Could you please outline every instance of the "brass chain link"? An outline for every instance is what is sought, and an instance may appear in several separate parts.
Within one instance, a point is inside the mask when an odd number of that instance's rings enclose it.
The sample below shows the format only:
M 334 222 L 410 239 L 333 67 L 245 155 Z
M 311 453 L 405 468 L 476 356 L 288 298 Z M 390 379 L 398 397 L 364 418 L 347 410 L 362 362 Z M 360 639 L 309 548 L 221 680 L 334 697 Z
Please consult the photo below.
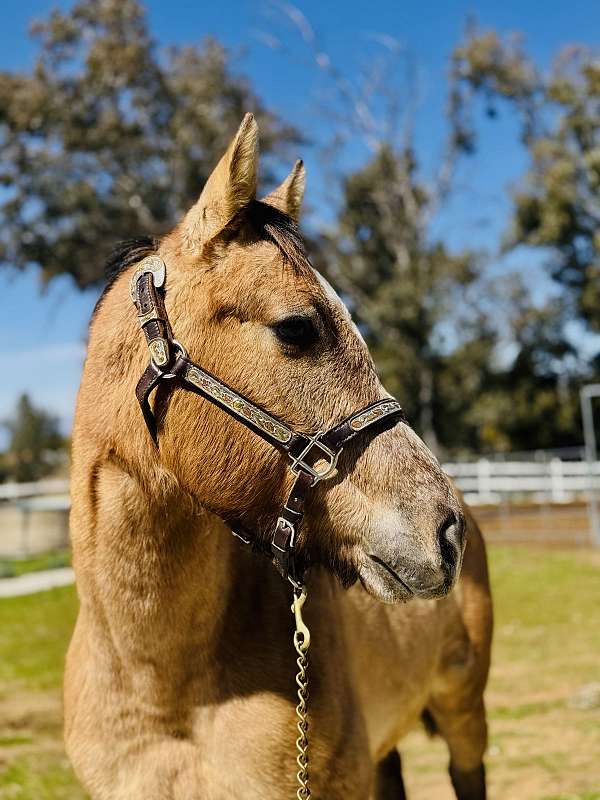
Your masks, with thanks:
M 301 610 L 306 599 L 306 590 L 302 587 L 296 587 L 294 591 L 294 601 L 291 608 L 296 620 L 296 629 L 294 633 L 294 646 L 298 656 L 297 661 L 298 671 L 296 677 L 298 703 L 296 707 L 298 737 L 296 741 L 296 748 L 298 752 L 296 759 L 298 767 L 297 777 L 298 787 L 296 794 L 297 800 L 310 800 L 311 794 L 309 779 L 308 728 L 309 728 L 307 704 L 308 700 L 308 677 L 307 673 L 308 663 L 307 653 L 310 643 L 310 633 L 302 618 Z

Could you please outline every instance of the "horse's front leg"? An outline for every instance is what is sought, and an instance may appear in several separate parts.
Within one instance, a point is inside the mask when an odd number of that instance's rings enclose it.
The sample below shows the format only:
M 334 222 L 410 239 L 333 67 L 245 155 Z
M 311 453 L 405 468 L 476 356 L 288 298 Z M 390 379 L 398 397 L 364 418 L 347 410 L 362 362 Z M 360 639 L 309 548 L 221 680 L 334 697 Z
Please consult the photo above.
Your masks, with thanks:
M 93 726 L 85 730 L 74 727 L 67 738 L 68 753 L 78 776 L 93 800 L 288 800 L 296 795 L 297 785 L 296 715 L 293 703 L 269 692 L 262 692 L 253 696 L 235 698 L 215 707 L 196 709 L 197 725 L 185 736 L 155 734 L 152 738 L 129 731 L 128 737 L 120 737 L 113 719 L 110 726 Z M 309 732 L 309 779 L 313 797 L 331 800 L 368 800 L 372 769 L 361 726 L 355 720 L 338 718 L 336 713 L 323 714 L 322 709 L 314 709 Z M 112 705 L 111 716 L 118 710 Z
M 208 780 L 215 793 L 207 795 L 213 800 L 288 800 L 296 795 L 298 784 L 296 774 L 298 770 L 296 742 L 298 735 L 295 700 L 270 691 L 262 691 L 225 702 L 212 716 L 211 725 L 198 734 L 204 762 L 202 778 Z M 330 800 L 369 800 L 372 780 L 372 766 L 361 716 L 357 706 L 342 696 L 332 696 L 325 702 L 317 686 L 309 703 L 308 754 L 308 774 L 312 797 Z
M 202 766 L 201 755 L 193 744 L 166 738 L 148 747 L 133 758 L 125 760 L 117 772 L 117 779 L 113 788 L 106 796 L 116 800 L 206 800 L 219 797 L 211 793 L 206 777 L 202 775 Z
M 92 800 L 207 800 L 216 796 L 209 791 L 209 783 L 203 775 L 201 754 L 193 743 L 167 736 L 144 743 L 132 736 L 128 742 L 116 737 L 96 736 L 82 730 L 73 730 L 66 740 L 67 751 L 78 778 Z

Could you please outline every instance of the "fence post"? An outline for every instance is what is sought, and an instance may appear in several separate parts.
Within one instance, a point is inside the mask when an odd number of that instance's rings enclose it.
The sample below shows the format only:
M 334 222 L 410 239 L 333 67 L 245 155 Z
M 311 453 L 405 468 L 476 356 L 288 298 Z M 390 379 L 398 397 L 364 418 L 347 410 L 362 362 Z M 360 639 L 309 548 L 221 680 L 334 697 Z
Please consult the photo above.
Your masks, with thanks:
M 592 399 L 600 397 L 600 384 L 590 384 L 580 389 L 580 397 L 586 457 L 589 473 L 588 504 L 592 543 L 600 547 L 600 513 L 598 501 L 598 493 L 594 473 L 594 469 L 597 459 L 597 447 L 592 404 Z
M 568 499 L 564 488 L 563 463 L 561 459 L 555 457 L 550 460 L 551 493 L 553 502 L 564 502 Z
M 491 493 L 491 486 L 490 482 L 491 472 L 491 468 L 490 461 L 484 457 L 477 460 L 477 487 L 479 497 L 484 499 L 484 502 L 489 502 Z
M 499 492 L 499 508 L 501 527 L 501 534 L 503 538 L 510 539 L 512 534 L 512 530 L 511 509 L 509 501 L 509 493 L 505 492 Z M 506 453 L 501 453 L 499 459 L 501 465 L 506 463 Z

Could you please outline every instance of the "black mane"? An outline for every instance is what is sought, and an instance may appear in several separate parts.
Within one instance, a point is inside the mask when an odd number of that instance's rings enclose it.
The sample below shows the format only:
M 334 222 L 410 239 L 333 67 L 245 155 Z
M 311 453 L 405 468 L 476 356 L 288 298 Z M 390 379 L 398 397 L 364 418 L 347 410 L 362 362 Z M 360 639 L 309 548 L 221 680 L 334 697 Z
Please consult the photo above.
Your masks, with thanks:
M 91 318 L 93 318 L 100 307 L 106 295 L 120 274 L 128 267 L 156 251 L 160 240 L 150 236 L 141 236 L 119 242 L 110 253 L 105 263 L 104 272 L 106 283 L 96 304 Z

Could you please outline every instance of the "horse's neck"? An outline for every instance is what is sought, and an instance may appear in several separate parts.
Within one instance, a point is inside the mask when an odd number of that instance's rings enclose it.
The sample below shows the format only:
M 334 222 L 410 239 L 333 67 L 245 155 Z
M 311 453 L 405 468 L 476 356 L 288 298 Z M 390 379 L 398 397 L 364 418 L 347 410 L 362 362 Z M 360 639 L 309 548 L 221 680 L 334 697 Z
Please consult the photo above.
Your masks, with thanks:
M 95 587 L 89 594 L 103 596 L 102 605 L 119 624 L 111 626 L 112 631 L 135 638 L 142 648 L 146 637 L 151 648 L 163 637 L 177 649 L 179 634 L 183 648 L 190 636 L 207 653 L 217 647 L 225 626 L 232 622 L 226 618 L 234 606 L 240 621 L 252 613 L 252 625 L 260 625 L 260 616 L 274 592 L 286 598 L 281 607 L 287 607 L 285 586 L 266 558 L 253 553 L 234 537 L 222 521 L 176 492 L 159 500 L 159 487 L 152 495 L 144 491 L 135 480 L 116 468 L 105 466 L 98 473 L 91 487 L 89 481 L 74 479 L 72 530 L 78 579 L 82 582 L 94 581 Z
M 75 471 L 72 526 L 76 568 L 81 599 L 81 613 L 72 647 L 73 652 L 102 652 L 96 676 L 103 684 L 119 674 L 123 693 L 142 699 L 149 708 L 217 702 L 229 693 L 250 692 L 265 686 L 272 692 L 288 693 L 291 687 L 292 641 L 291 588 L 276 572 L 268 559 L 240 543 L 217 517 L 194 507 L 182 496 L 160 504 L 120 469 L 102 467 L 90 482 L 90 470 L 77 460 Z M 324 575 L 311 577 L 311 605 L 306 618 L 317 639 L 330 634 L 333 599 L 331 582 Z M 319 608 L 328 610 L 319 620 Z
M 74 432 L 71 527 L 76 569 L 82 597 L 82 635 L 110 639 L 125 658 L 137 658 L 140 651 L 156 654 L 157 664 L 164 653 L 167 663 L 175 651 L 212 651 L 224 637 L 224 628 L 241 638 L 244 623 L 261 626 L 261 613 L 270 622 L 273 616 L 268 604 L 280 607 L 289 623 L 289 591 L 265 558 L 254 554 L 233 537 L 222 521 L 202 508 L 184 492 L 177 476 L 161 464 L 145 429 L 134 394 L 140 366 L 147 358 L 143 337 L 136 333 L 129 349 L 122 344 L 135 333 L 130 321 L 133 313 L 123 278 L 121 291 L 108 295 L 95 320 L 79 397 Z

